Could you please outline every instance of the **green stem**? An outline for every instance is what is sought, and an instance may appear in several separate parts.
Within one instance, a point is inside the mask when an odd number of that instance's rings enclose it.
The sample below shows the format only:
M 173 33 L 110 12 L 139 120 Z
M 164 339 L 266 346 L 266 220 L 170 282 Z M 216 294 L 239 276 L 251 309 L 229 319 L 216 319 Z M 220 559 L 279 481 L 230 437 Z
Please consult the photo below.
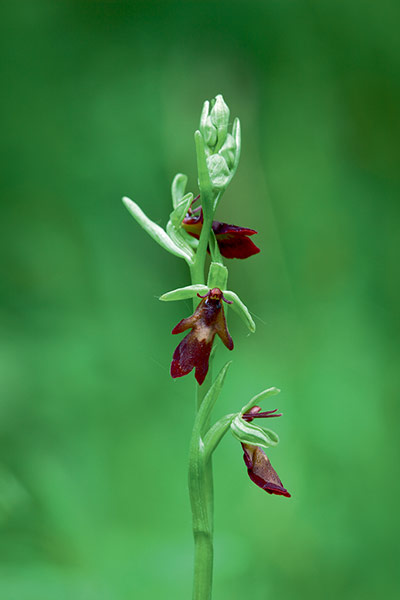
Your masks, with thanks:
M 189 491 L 191 504 L 194 542 L 195 549 L 194 562 L 193 600 L 210 600 L 212 589 L 213 557 L 213 488 L 212 465 L 211 460 L 205 460 L 204 447 L 201 432 L 204 423 L 197 417 L 194 425 L 189 456 Z M 200 408 L 205 396 L 211 385 L 211 375 L 210 370 L 204 384 L 197 388 L 198 417 L 200 416 Z
M 192 512 L 193 530 L 195 550 L 194 563 L 193 600 L 210 600 L 212 591 L 213 551 L 213 485 L 212 464 L 211 460 L 204 461 L 204 445 L 202 439 L 202 432 L 197 419 L 193 429 L 189 459 L 189 490 Z M 191 267 L 191 284 L 205 284 L 205 264 L 213 217 L 212 205 L 214 200 L 205 161 L 204 147 L 202 138 L 200 134 L 195 136 L 199 178 L 199 182 L 203 208 L 204 220 L 194 263 Z M 206 379 L 201 386 L 197 386 L 196 398 L 197 418 L 204 399 L 212 384 L 212 356 L 210 356 L 209 369 Z M 196 298 L 192 301 L 195 309 L 198 302 Z
M 193 593 L 193 600 L 210 600 L 212 591 L 213 553 L 213 517 L 214 509 L 213 486 L 213 477 L 211 453 L 205 454 L 205 448 L 202 436 L 210 428 L 210 417 L 207 402 L 203 404 L 205 398 L 212 385 L 212 371 L 213 351 L 210 357 L 207 377 L 201 386 L 197 386 L 196 399 L 197 412 L 191 440 L 189 459 L 189 491 L 192 511 L 193 531 L 195 547 Z M 204 221 L 194 261 L 190 268 L 192 284 L 205 284 L 205 265 L 210 238 L 217 195 L 213 189 L 207 167 L 204 143 L 201 133 L 197 130 L 195 137 L 199 184 Z M 198 303 L 195 297 L 193 304 L 195 309 Z M 219 253 L 218 248 L 213 250 Z M 213 238 L 214 246 L 217 244 Z

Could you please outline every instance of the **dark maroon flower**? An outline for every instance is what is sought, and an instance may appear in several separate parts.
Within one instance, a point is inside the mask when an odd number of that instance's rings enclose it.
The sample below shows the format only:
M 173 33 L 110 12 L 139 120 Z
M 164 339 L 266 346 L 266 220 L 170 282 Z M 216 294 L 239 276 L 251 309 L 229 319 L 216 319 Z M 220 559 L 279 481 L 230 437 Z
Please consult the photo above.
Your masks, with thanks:
M 173 335 L 191 329 L 187 336 L 182 340 L 175 350 L 171 366 L 171 376 L 175 378 L 183 376 L 189 373 L 195 368 L 195 376 L 200 386 L 203 382 L 208 371 L 210 353 L 216 333 L 228 349 L 232 351 L 234 344 L 227 328 L 222 304 L 222 300 L 229 303 L 223 296 L 222 291 L 218 288 L 214 288 L 204 297 L 200 296 L 202 299 L 192 316 L 184 319 L 177 324 L 172 331 Z
M 254 230 L 216 221 L 213 221 L 212 228 L 215 234 L 221 254 L 226 258 L 234 258 L 245 259 L 261 251 L 248 237 L 258 233 Z M 199 239 L 203 224 L 203 212 L 201 206 L 196 209 L 189 208 L 188 214 L 183 220 L 183 227 L 188 234 L 197 239 Z
M 291 497 L 290 493 L 285 489 L 278 475 L 272 466 L 270 461 L 264 451 L 259 446 L 241 443 L 244 453 L 244 459 L 250 479 L 257 485 L 269 494 L 282 495 L 286 497 Z M 268 411 L 260 414 L 261 407 L 255 406 L 247 413 L 243 415 L 243 419 L 249 422 L 256 418 L 268 418 L 282 416 L 279 414 L 273 414 L 277 411 Z

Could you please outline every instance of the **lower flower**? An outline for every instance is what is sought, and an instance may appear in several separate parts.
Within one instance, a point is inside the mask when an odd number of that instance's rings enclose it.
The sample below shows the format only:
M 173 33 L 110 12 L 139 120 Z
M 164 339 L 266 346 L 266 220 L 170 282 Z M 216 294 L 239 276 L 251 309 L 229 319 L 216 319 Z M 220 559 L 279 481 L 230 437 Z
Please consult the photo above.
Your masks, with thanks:
M 286 497 L 291 497 L 290 493 L 286 490 L 263 449 L 259 446 L 241 443 L 244 453 L 244 461 L 246 465 L 250 479 L 258 486 L 269 494 L 282 495 Z M 250 422 L 255 418 L 268 418 L 282 416 L 279 414 L 273 414 L 277 411 L 269 411 L 262 413 L 258 412 L 262 409 L 258 406 L 254 406 L 249 412 L 242 415 L 245 421 Z
M 172 330 L 172 334 L 177 334 L 187 330 L 192 329 L 175 349 L 171 366 L 171 376 L 175 378 L 183 376 L 189 373 L 195 368 L 195 378 L 201 386 L 206 376 L 209 366 L 209 358 L 215 336 L 218 334 L 224 344 L 231 351 L 234 345 L 227 328 L 222 304 L 222 300 L 231 303 L 224 299 L 222 292 L 219 288 L 214 288 L 201 300 L 193 315 L 179 322 Z
M 287 497 L 291 497 L 290 493 L 285 489 L 278 475 L 272 466 L 270 461 L 263 450 L 259 446 L 255 446 L 241 443 L 244 451 L 244 459 L 250 479 L 257 485 L 268 493 L 271 494 L 282 495 Z

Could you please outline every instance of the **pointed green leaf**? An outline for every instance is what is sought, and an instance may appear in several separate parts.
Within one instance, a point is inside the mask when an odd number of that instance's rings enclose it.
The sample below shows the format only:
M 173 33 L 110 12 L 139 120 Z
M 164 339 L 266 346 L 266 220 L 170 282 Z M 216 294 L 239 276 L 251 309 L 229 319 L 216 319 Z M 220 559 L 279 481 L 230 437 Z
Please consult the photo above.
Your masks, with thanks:
M 203 400 L 197 414 L 194 426 L 198 431 L 201 436 L 205 427 L 209 419 L 212 410 L 218 398 L 222 388 L 227 371 L 232 361 L 228 361 L 224 366 L 219 373 Z
M 276 395 L 280 393 L 280 389 L 275 387 L 271 387 L 261 392 L 255 396 L 242 408 L 241 413 L 242 414 L 249 412 L 252 407 L 259 404 L 266 398 Z
M 245 304 L 241 301 L 237 294 L 232 291 L 226 290 L 224 293 L 224 297 L 228 300 L 233 301 L 232 308 L 242 319 L 252 333 L 254 333 L 256 329 L 255 323 L 251 316 L 249 311 Z
M 266 448 L 277 445 L 279 441 L 279 438 L 276 433 L 271 430 L 258 427 L 252 423 L 247 422 L 237 415 L 231 424 L 231 430 L 234 436 L 242 443 L 259 446 Z
M 228 270 L 225 266 L 221 264 L 213 261 L 210 265 L 207 283 L 208 287 L 211 289 L 216 287 L 222 290 L 226 287 L 228 275 Z
M 171 188 L 173 207 L 176 208 L 181 201 L 184 196 L 187 182 L 187 176 L 180 173 L 175 176 L 173 180 Z
M 190 262 L 191 259 L 188 253 L 184 252 L 161 227 L 149 219 L 137 204 L 127 197 L 123 197 L 123 202 L 128 210 L 143 229 L 161 246 L 166 250 L 171 253 Z
M 209 290 L 207 286 L 201 284 L 197 284 L 175 289 L 169 292 L 163 294 L 159 299 L 162 301 L 174 301 L 187 299 L 191 298 L 196 297 L 197 294 L 203 295 L 207 294 Z

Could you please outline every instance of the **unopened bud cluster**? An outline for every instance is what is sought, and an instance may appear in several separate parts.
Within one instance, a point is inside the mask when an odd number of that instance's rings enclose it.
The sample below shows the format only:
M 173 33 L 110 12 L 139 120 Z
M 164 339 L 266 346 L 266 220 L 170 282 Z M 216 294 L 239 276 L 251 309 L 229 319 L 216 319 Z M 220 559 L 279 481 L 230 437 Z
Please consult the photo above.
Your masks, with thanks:
M 211 111 L 209 101 L 204 103 L 200 124 L 200 130 L 204 140 L 205 150 L 207 158 L 207 165 L 211 181 L 214 189 L 219 192 L 226 188 L 236 170 L 240 154 L 240 128 L 238 120 L 236 118 L 232 130 L 232 134 L 228 132 L 230 113 L 229 109 L 221 95 L 217 95 L 215 99 L 211 101 Z

